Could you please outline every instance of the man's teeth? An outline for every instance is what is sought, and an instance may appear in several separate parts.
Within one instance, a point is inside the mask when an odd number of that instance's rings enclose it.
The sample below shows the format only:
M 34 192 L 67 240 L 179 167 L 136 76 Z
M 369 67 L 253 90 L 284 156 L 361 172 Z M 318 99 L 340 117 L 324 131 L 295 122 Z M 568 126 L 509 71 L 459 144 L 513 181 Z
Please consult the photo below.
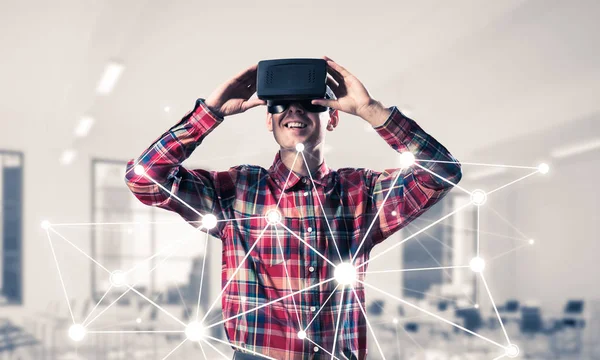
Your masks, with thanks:
M 285 125 L 285 126 L 289 128 L 305 128 L 306 126 L 307 125 L 297 122 L 292 122 Z

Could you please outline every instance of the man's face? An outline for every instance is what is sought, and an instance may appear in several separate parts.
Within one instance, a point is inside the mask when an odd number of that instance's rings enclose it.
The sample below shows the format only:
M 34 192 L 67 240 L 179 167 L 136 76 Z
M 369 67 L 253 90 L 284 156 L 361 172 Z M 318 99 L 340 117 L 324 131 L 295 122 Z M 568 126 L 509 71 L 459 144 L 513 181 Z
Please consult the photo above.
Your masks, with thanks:
M 306 111 L 299 103 L 291 103 L 288 108 L 281 113 L 277 114 L 267 113 L 267 126 L 268 130 L 273 132 L 275 139 L 281 148 L 294 149 L 297 143 L 303 143 L 308 151 L 317 146 L 323 142 L 325 137 L 325 131 L 332 131 L 338 124 L 338 110 L 329 110 L 319 113 Z

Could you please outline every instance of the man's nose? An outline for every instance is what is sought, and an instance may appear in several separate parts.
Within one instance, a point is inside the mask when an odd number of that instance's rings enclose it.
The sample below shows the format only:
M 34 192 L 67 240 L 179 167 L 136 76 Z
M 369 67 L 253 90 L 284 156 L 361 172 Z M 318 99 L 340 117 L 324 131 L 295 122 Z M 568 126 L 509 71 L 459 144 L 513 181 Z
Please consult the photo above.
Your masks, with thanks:
M 302 111 L 300 112 L 304 112 L 305 110 L 300 103 L 296 102 L 292 102 L 294 103 L 290 103 L 289 108 L 289 110 L 293 110 L 291 109 Z

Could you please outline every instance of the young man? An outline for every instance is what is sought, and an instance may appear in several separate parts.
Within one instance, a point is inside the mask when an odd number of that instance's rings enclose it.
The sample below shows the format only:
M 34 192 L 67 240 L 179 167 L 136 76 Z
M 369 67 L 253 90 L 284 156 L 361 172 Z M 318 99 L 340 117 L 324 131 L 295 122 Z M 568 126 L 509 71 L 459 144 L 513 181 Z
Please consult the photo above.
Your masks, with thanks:
M 256 91 L 256 64 L 250 67 L 222 85 L 206 99 L 197 100 L 195 108 L 155 142 L 137 159 L 128 161 L 126 183 L 142 203 L 177 212 L 187 221 L 198 226 L 206 215 L 213 214 L 219 221 L 208 233 L 222 240 L 222 297 L 223 321 L 228 339 L 236 350 L 235 358 L 259 354 L 278 359 L 330 359 L 332 350 L 337 359 L 366 359 L 368 326 L 361 310 L 365 309 L 364 274 L 371 249 L 420 215 L 443 197 L 461 178 L 461 165 L 443 146 L 394 106 L 387 108 L 372 98 L 361 82 L 343 67 L 326 56 L 330 99 L 313 100 L 309 103 L 267 107 L 266 124 L 280 147 L 269 170 L 253 165 L 239 165 L 224 171 L 190 170 L 180 165 L 226 117 L 268 103 L 259 99 L 249 99 Z M 368 122 L 392 149 L 400 153 L 410 152 L 418 160 L 437 160 L 407 167 L 378 171 L 362 168 L 329 169 L 324 160 L 323 149 L 326 132 L 335 130 L 339 120 L 339 111 L 354 115 Z M 336 271 L 343 262 L 350 271 L 356 268 L 356 281 L 342 284 L 335 279 Z

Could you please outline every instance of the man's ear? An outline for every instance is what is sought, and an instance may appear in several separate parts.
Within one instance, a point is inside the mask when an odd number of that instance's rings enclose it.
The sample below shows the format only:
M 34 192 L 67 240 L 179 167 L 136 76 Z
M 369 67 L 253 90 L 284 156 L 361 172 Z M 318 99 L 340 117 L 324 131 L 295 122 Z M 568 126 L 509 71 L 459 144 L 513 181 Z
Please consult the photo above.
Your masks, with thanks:
M 337 108 L 336 110 L 330 111 L 330 118 L 327 126 L 327 130 L 329 131 L 333 131 L 337 126 L 339 122 L 339 114 Z
M 268 113 L 267 112 L 266 123 L 267 129 L 271 132 L 273 131 L 272 118 L 272 114 Z

